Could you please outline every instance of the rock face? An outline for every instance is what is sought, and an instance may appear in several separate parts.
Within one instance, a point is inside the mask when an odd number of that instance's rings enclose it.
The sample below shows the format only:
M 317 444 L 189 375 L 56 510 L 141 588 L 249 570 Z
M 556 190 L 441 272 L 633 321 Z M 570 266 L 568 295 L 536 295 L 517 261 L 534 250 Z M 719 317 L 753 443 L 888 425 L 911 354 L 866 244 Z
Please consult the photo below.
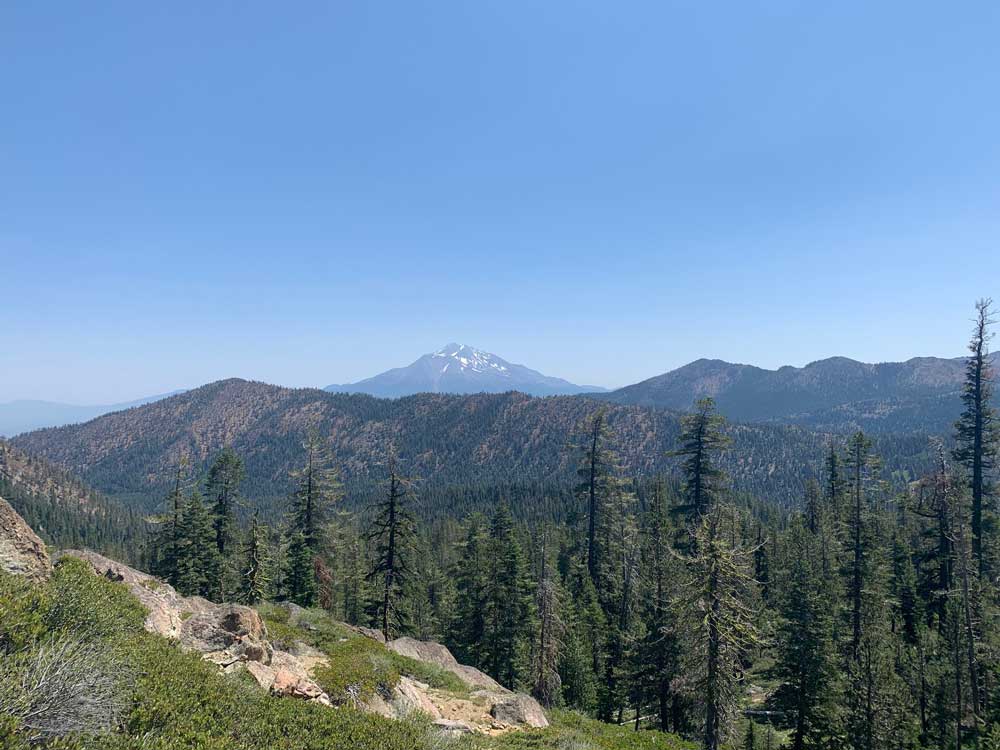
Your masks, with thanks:
M 23 576 L 31 580 L 40 581 L 47 579 L 51 573 L 51 563 L 43 542 L 18 514 L 4 499 L 0 497 L 0 569 L 11 574 Z
M 435 642 L 421 641 L 408 637 L 401 637 L 385 644 L 390 650 L 413 659 L 434 664 L 456 675 L 471 687 L 486 690 L 505 691 L 503 687 L 492 678 L 474 667 L 460 664 L 445 646 Z
M 484 726 L 493 731 L 501 731 L 514 727 L 529 727 L 542 728 L 549 725 L 541 705 L 531 696 L 510 691 L 476 668 L 460 664 L 446 647 L 439 643 L 404 637 L 386 643 L 390 650 L 416 660 L 433 664 L 458 676 L 471 688 L 476 688 L 468 701 L 449 699 L 419 682 L 405 687 L 411 692 L 415 688 L 422 693 L 422 698 L 434 706 L 435 710 L 419 709 L 435 718 L 441 718 L 434 723 L 449 731 L 459 731 L 459 725 L 470 725 L 482 731 Z M 417 702 L 398 685 L 389 706 L 396 708 L 414 706 Z
M 169 585 L 151 576 L 92 552 L 70 550 L 62 553 L 84 560 L 99 574 L 111 580 L 123 583 L 148 611 L 144 626 L 148 631 L 176 640 L 185 648 L 195 651 L 227 672 L 245 670 L 263 687 L 278 695 L 294 697 L 330 705 L 330 698 L 310 677 L 303 660 L 286 652 L 275 650 L 267 639 L 266 629 L 258 613 L 252 608 L 234 604 L 215 604 L 200 597 L 183 597 Z M 308 655 L 314 664 L 326 658 L 315 652 Z

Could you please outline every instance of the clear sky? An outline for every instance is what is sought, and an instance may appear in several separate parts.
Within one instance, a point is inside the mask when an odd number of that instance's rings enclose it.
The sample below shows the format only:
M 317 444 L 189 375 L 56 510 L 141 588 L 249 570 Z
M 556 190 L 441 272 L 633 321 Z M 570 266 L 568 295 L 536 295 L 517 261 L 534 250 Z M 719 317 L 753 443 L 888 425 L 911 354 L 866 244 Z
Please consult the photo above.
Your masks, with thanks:
M 1000 4 L 993 2 L 520 2 L 516 0 L 161 3 L 4 3 L 0 8 L 0 399 L 37 398 L 89 403 L 118 401 L 235 376 L 299 386 L 354 381 L 458 340 L 573 381 L 616 387 L 706 356 L 775 367 L 839 354 L 869 361 L 962 355 L 975 298 L 1000 293 Z

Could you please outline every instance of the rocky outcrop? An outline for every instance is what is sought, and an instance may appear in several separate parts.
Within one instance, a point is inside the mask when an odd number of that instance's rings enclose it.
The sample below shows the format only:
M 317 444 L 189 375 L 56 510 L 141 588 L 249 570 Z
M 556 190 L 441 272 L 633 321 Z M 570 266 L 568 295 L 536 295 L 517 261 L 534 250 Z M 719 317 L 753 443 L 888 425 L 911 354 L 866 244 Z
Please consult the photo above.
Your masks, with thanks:
M 41 581 L 47 579 L 51 573 L 51 562 L 43 542 L 12 507 L 4 499 L 0 497 L 0 569 L 10 574 L 22 576 L 34 581 Z
M 549 726 L 543 709 L 535 699 L 527 695 L 510 691 L 476 668 L 458 663 L 447 647 L 439 643 L 403 637 L 386 643 L 387 647 L 397 653 L 419 661 L 433 664 L 456 675 L 474 690 L 468 702 L 446 699 L 423 686 L 424 697 L 437 707 L 437 714 L 445 719 L 463 721 L 478 727 L 487 726 L 493 730 L 525 726 L 539 728 Z M 455 710 L 462 718 L 450 715 L 445 705 Z M 403 698 L 400 703 L 405 706 L 409 699 Z
M 421 641 L 408 637 L 401 637 L 387 643 L 388 648 L 397 653 L 419 661 L 431 663 L 456 675 L 471 688 L 487 690 L 504 691 L 503 687 L 492 678 L 474 667 L 460 664 L 444 645 L 429 641 Z
M 510 693 L 505 696 L 497 698 L 495 694 L 491 694 L 492 702 L 490 713 L 492 717 L 502 724 L 517 726 L 526 726 L 538 728 L 549 726 L 544 712 L 539 703 L 533 698 L 527 695 L 515 693 Z
M 311 678 L 305 662 L 313 664 L 324 656 L 315 650 L 301 658 L 287 652 L 275 650 L 267 638 L 266 629 L 258 613 L 250 607 L 234 604 L 215 604 L 198 596 L 184 597 L 169 585 L 154 577 L 92 552 L 69 550 L 62 553 L 84 560 L 99 574 L 111 580 L 125 584 L 147 610 L 145 626 L 148 631 L 178 641 L 182 647 L 197 652 L 227 672 L 246 671 L 263 687 L 278 695 L 294 697 L 330 705 L 330 698 Z
M 325 654 L 299 640 L 276 644 L 270 642 L 264 623 L 254 608 L 233 604 L 215 604 L 200 597 L 184 597 L 159 579 L 92 552 L 71 550 L 61 553 L 85 560 L 97 574 L 125 585 L 147 609 L 146 630 L 178 641 L 182 647 L 195 651 L 227 673 L 245 672 L 270 693 L 332 706 L 331 699 L 312 678 L 314 668 L 330 663 Z M 459 695 L 436 689 L 404 674 L 388 693 L 376 693 L 358 706 L 364 710 L 399 719 L 414 713 L 426 715 L 439 730 L 450 735 L 471 732 L 498 734 L 517 728 L 548 726 L 544 712 L 532 697 L 507 690 L 476 668 L 460 664 L 444 645 L 401 637 L 385 645 L 394 652 L 445 669 L 460 677 L 473 692 Z M 311 628 L 304 609 L 286 602 L 289 626 Z M 377 630 L 353 629 L 379 641 Z

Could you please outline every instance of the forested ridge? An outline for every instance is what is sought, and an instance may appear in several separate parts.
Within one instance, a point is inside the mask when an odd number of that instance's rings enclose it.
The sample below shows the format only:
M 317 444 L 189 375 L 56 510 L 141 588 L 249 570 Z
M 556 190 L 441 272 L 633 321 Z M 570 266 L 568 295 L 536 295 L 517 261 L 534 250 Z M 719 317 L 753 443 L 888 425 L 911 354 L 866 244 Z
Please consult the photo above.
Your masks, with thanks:
M 795 425 L 844 435 L 860 430 L 873 434 L 920 432 L 935 434 L 948 432 L 960 410 L 964 360 L 933 357 L 916 357 L 903 362 L 864 363 L 844 357 L 831 357 L 799 367 L 786 366 L 773 370 L 716 360 L 701 359 L 667 373 L 606 393 L 592 395 L 596 398 L 616 403 L 686 410 L 695 399 L 712 396 L 723 414 L 732 420 Z M 995 366 L 1000 360 L 994 352 L 991 363 Z
M 246 464 L 245 497 L 266 512 L 279 508 L 290 490 L 289 473 L 298 461 L 301 442 L 310 428 L 327 438 L 348 493 L 348 504 L 369 497 L 385 445 L 391 442 L 412 475 L 420 478 L 425 489 L 422 506 L 427 513 L 437 513 L 438 498 L 464 496 L 466 509 L 490 504 L 499 488 L 512 495 L 565 493 L 572 484 L 575 458 L 570 448 L 576 426 L 601 405 L 589 399 L 574 397 L 533 398 L 519 393 L 463 395 L 425 394 L 394 400 L 285 387 L 227 379 L 151 404 L 104 416 L 84 424 L 41 430 L 16 437 L 14 445 L 67 469 L 101 491 L 137 507 L 152 508 L 169 485 L 174 466 L 182 455 L 189 458 L 193 475 L 205 474 L 216 452 L 230 446 L 242 456 Z M 818 456 L 828 440 L 824 434 L 792 427 L 732 423 L 726 427 L 735 447 L 720 458 L 736 491 L 783 505 L 798 502 L 809 476 L 819 472 Z M 606 405 L 607 421 L 624 476 L 637 477 L 664 472 L 676 475 L 676 465 L 665 456 L 679 435 L 681 414 L 652 408 Z M 926 439 L 920 434 L 879 436 L 879 448 L 899 481 L 919 475 L 931 465 Z
M 0 440 L 0 498 L 5 499 L 46 542 L 60 548 L 83 547 L 98 550 L 122 560 L 129 561 L 139 554 L 147 541 L 148 525 L 141 512 L 105 497 L 68 473 L 39 458 L 25 454 L 4 440 Z

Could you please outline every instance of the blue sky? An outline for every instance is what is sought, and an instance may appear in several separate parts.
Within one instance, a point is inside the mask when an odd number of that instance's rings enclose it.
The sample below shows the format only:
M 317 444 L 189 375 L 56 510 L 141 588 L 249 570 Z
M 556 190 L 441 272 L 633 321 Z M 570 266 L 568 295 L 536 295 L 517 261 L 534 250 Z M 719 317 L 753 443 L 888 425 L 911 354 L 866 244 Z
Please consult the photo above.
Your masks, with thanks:
M 962 354 L 975 298 L 1000 293 L 1000 5 L 993 3 L 630 2 L 384 1 L 314 3 L 6 3 L 0 11 L 0 399 L 41 398 L 93 403 L 119 401 L 235 375 L 296 386 L 352 381 L 409 361 L 452 340 L 470 343 L 551 374 L 608 387 L 633 382 L 705 355 L 771 367 L 840 354 L 870 361 Z

